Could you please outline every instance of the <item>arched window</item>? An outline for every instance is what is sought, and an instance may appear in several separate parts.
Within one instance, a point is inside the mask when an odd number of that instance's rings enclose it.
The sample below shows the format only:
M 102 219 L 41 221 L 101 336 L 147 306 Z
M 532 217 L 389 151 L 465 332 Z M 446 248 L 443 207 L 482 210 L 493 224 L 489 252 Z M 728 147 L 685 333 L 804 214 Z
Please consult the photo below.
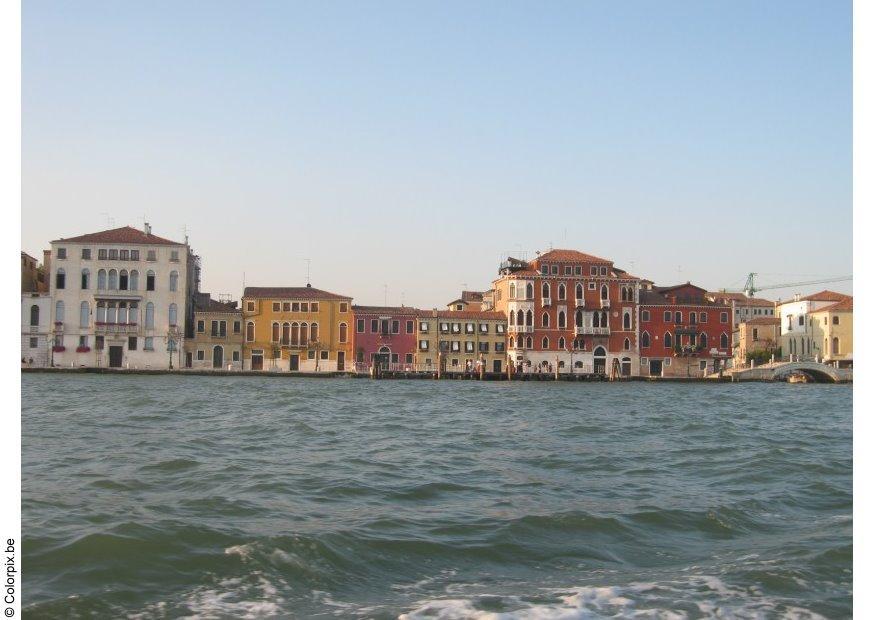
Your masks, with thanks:
M 82 301 L 80 305 L 80 328 L 87 328 L 89 323 L 90 311 L 89 303 L 86 301 Z
M 255 324 L 252 322 L 247 322 L 246 327 L 246 339 L 248 342 L 252 342 L 255 340 L 254 335 Z
M 601 327 L 601 314 L 598 312 L 594 312 L 593 315 L 593 321 L 592 323 L 593 327 Z
M 169 307 L 168 318 L 170 327 L 177 326 L 177 306 L 175 303 L 171 303 Z
M 119 290 L 128 290 L 129 284 L 129 279 L 127 270 L 121 269 L 119 276 Z
M 626 330 L 630 330 L 631 328 L 631 313 L 627 311 L 625 311 L 623 317 L 623 329 Z
M 532 349 L 533 347 L 533 340 L 531 336 L 526 337 L 526 348 L 528 349 Z
M 565 311 L 559 311 L 557 318 L 557 325 L 559 329 L 566 329 L 566 315 Z
M 118 312 L 118 323 L 123 324 L 127 323 L 127 306 L 125 302 L 120 302 Z
M 139 274 L 137 270 L 132 270 L 130 273 L 130 277 L 129 288 L 132 292 L 138 290 L 138 280 Z
M 313 323 L 310 327 L 310 338 L 312 342 L 317 342 L 319 337 L 319 327 L 317 323 Z
M 549 339 L 546 337 L 545 336 L 542 340 L 542 349 L 545 349 L 543 350 L 549 349 Z
M 271 342 L 279 342 L 280 336 L 280 324 L 277 322 L 273 322 L 271 332 Z
M 287 345 L 290 343 L 290 325 L 287 321 L 282 324 L 282 341 L 281 339 L 282 344 Z
M 39 317 L 40 311 L 39 306 L 34 304 L 30 309 L 30 326 L 39 326 Z
M 526 325 L 529 326 L 533 326 L 533 314 L 532 310 L 528 310 L 526 313 Z
M 131 302 L 129 306 L 129 313 L 128 320 L 129 324 L 135 325 L 139 323 L 138 306 L 138 302 Z
M 700 334 L 699 339 L 699 345 L 702 350 L 707 349 L 708 345 L 708 339 L 707 334 L 703 332 L 703 333 Z
M 583 310 L 579 308 L 575 311 L 575 325 L 578 327 L 583 327 L 584 318 L 583 317 Z
M 509 325 L 513 326 L 517 323 L 515 321 L 516 317 L 516 313 L 510 310 L 509 315 Z
M 514 338 L 512 335 L 509 339 L 509 348 L 512 349 L 514 348 Z
M 630 339 L 625 337 L 623 345 L 623 349 L 627 351 L 630 350 Z
M 579 282 L 576 286 L 575 291 L 575 295 L 576 299 L 581 300 L 584 298 L 583 290 L 584 292 L 583 285 Z
M 169 278 L 169 291 L 177 291 L 178 287 L 178 271 L 171 271 Z
M 98 290 L 105 290 L 107 282 L 107 275 L 106 270 L 100 269 L 98 272 L 97 282 L 97 286 Z
M 300 328 L 300 337 L 299 342 L 301 345 L 305 345 L 309 343 L 308 336 L 308 324 L 302 321 Z
M 549 327 L 549 314 L 545 311 L 542 315 L 542 327 L 547 328 Z
M 542 285 L 542 298 L 550 298 L 550 286 L 548 282 L 544 282 Z
M 145 319 L 145 329 L 154 329 L 154 305 L 151 301 L 146 304 Z
M 89 269 L 85 268 L 81 270 L 81 290 L 88 290 L 90 285 L 90 273 Z
M 670 333 L 666 332 L 664 336 L 664 347 L 670 349 L 672 348 L 672 338 Z
M 558 341 L 558 346 L 560 350 L 564 350 L 565 348 L 565 341 L 564 337 L 560 337 Z
M 509 299 L 514 299 L 516 296 L 516 288 L 515 284 L 511 283 L 509 287 Z
M 340 323 L 339 328 L 339 343 L 347 343 L 347 333 L 348 327 L 346 323 Z
M 104 301 L 98 301 L 97 303 L 96 322 L 100 323 L 104 323 L 106 320 L 106 305 Z
M 534 297 L 534 288 L 532 283 L 527 283 L 526 286 L 526 299 L 533 299 Z
M 601 322 L 603 327 L 609 327 L 608 314 L 606 311 L 602 311 L 601 315 L 602 317 Z
M 106 316 L 107 323 L 115 324 L 117 319 L 117 311 L 116 302 L 108 302 L 107 307 L 107 318 Z
M 566 298 L 566 287 L 564 283 L 560 283 L 558 287 L 558 291 L 557 298 L 560 300 L 565 300 Z
M 521 326 L 525 325 L 525 316 L 521 308 L 517 312 L 517 325 Z
M 728 347 L 728 338 L 726 334 L 722 333 L 720 337 L 720 347 L 724 349 Z
M 650 337 L 649 333 L 645 331 L 645 332 L 642 333 L 641 340 L 641 346 L 645 348 L 651 347 L 650 346 Z
M 832 341 L 832 345 L 831 354 L 834 355 L 840 355 L 839 338 L 837 337 L 833 337 Z
M 607 300 L 608 298 L 608 287 L 605 283 L 601 287 L 601 299 L 603 300 Z
M 55 323 L 64 323 L 64 302 L 61 300 L 57 300 L 55 307 Z
M 63 268 L 59 268 L 56 273 L 56 289 L 65 289 L 65 272 Z
M 108 286 L 109 290 L 118 290 L 118 272 L 114 269 L 110 269 L 108 275 Z
M 146 276 L 146 291 L 155 291 L 155 274 L 153 270 L 148 270 Z

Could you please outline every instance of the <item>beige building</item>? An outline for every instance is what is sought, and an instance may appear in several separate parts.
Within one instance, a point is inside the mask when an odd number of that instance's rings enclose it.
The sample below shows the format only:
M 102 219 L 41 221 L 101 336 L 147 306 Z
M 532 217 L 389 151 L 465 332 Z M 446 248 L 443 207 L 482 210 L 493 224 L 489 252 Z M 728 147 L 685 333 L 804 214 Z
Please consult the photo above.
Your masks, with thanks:
M 243 333 L 242 326 L 242 313 L 236 302 L 213 300 L 208 293 L 201 293 L 196 297 L 194 315 L 194 336 L 185 342 L 185 367 L 195 369 L 242 370 Z
M 461 297 L 452 301 L 447 304 L 447 309 L 451 311 L 479 311 L 484 310 L 484 293 L 475 291 L 462 291 Z
M 42 293 L 48 292 L 48 283 L 45 275 L 46 271 L 45 266 L 40 266 L 37 259 L 21 251 L 21 293 L 39 292 Z
M 422 371 L 436 371 L 440 368 L 442 372 L 478 372 L 482 364 L 485 371 L 500 373 L 506 371 L 507 356 L 505 340 L 506 332 L 506 318 L 503 313 L 459 310 L 447 311 L 432 310 L 418 312 L 416 326 L 417 340 L 415 358 L 415 369 Z
M 777 360 L 780 337 L 780 319 L 776 317 L 767 317 L 761 316 L 741 322 L 738 327 L 733 348 L 735 363 L 738 367 L 749 364 L 748 355 L 763 351 L 763 355 L 775 354 Z
M 848 298 L 815 311 L 809 313 L 810 320 L 814 333 L 814 337 L 821 345 L 822 361 L 829 364 L 836 363 L 841 367 L 848 367 L 853 365 L 853 297 Z

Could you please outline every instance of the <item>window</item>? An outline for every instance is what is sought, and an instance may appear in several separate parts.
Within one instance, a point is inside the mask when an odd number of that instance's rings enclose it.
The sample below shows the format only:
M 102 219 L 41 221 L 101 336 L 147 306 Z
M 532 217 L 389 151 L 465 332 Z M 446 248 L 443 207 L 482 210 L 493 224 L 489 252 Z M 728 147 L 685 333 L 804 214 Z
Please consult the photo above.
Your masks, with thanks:
M 155 274 L 152 270 L 148 270 L 146 278 L 146 291 L 155 291 Z
M 644 348 L 650 347 L 650 337 L 649 333 L 645 331 L 645 332 L 642 333 L 641 339 L 641 343 L 642 347 L 646 347 Z
M 154 350 L 154 346 L 153 344 L 154 340 L 152 336 L 148 336 L 144 338 L 144 345 L 142 349 L 150 351 Z M 101 338 L 101 344 L 100 348 L 102 349 L 102 337 L 98 337 Z
M 255 324 L 252 322 L 247 322 L 246 331 L 246 341 L 251 342 L 255 341 L 254 334 Z
M 320 359 L 323 360 L 328 360 L 329 358 L 329 353 L 327 350 L 324 350 L 320 351 Z
M 409 353 L 405 354 L 405 363 L 408 364 L 412 364 L 413 362 L 413 355 L 412 353 Z
M 203 320 L 197 320 L 197 326 L 196 328 L 198 333 L 204 333 L 205 329 L 205 321 Z
M 720 337 L 720 348 L 724 349 L 728 347 L 728 338 L 726 334 L 722 333 Z
M 682 324 L 683 322 L 682 312 L 677 311 L 676 313 L 675 311 L 675 323 L 678 324 Z
M 370 328 L 371 333 L 378 333 L 379 331 L 379 320 L 377 319 L 372 319 L 371 322 L 371 330 Z
M 365 329 L 365 320 L 363 319 L 357 319 L 356 324 L 356 332 L 359 333 L 364 333 Z
M 530 349 L 534 348 L 533 347 L 533 338 L 529 335 L 526 339 L 525 344 L 525 348 Z
M 282 305 L 282 311 L 285 312 L 290 312 L 291 310 L 291 306 L 290 302 L 283 302 Z
M 594 276 L 598 275 L 598 268 L 595 266 L 591 266 L 590 273 L 590 274 Z
M 697 314 L 694 312 L 690 312 L 689 315 L 689 321 L 691 325 L 696 324 L 697 320 Z
M 700 334 L 699 341 L 699 345 L 702 350 L 703 350 L 707 349 L 708 345 L 708 338 L 707 334 L 703 332 L 703 333 Z
M 487 342 L 481 342 L 478 344 L 478 348 L 479 352 L 484 353 L 488 353 L 489 351 L 489 343 Z
M 109 259 L 112 260 L 118 260 L 119 253 L 118 249 L 110 249 L 109 252 Z
M 804 315 L 799 315 L 798 320 L 798 325 L 800 326 L 804 326 Z
M 119 290 L 128 290 L 128 285 L 129 281 L 128 274 L 127 270 L 122 269 L 119 273 Z
M 64 302 L 61 300 L 57 300 L 55 308 L 55 323 L 64 323 Z
M 588 290 L 595 291 L 596 289 L 596 283 L 594 282 L 589 282 L 588 285 Z
M 465 326 L 465 333 L 468 334 L 474 334 L 476 330 L 475 328 L 475 324 L 473 323 L 466 323 Z
M 139 274 L 137 270 L 132 270 L 130 273 L 129 290 L 134 291 L 138 290 L 138 280 Z
M 125 261 L 129 260 L 129 256 L 130 252 L 126 249 L 122 249 L 121 251 L 120 249 L 120 260 L 124 260 Z
M 623 329 L 626 330 L 631 330 L 631 313 L 627 311 L 625 311 L 623 317 Z
M 559 267 L 556 265 L 552 265 L 551 268 L 551 275 L 558 275 L 559 271 Z
M 516 288 L 515 284 L 511 283 L 509 286 L 509 299 L 515 299 L 516 295 Z
M 29 346 L 32 350 L 33 349 L 38 347 L 38 340 L 40 340 L 36 337 L 30 337 L 29 342 Z
M 319 311 L 319 306 L 318 302 L 311 302 L 310 305 L 310 312 L 311 312 L 315 313 Z M 302 310 L 306 312 L 306 309 Z
M 607 275 L 607 267 L 604 267 L 604 266 L 600 268 L 600 275 L 605 276 Z
M 280 312 L 281 310 L 281 303 L 279 302 L 273 302 L 272 306 L 273 312 Z
M 236 320 L 234 321 L 233 322 L 233 333 L 235 334 L 239 334 L 241 329 L 241 322 Z
M 728 321 L 728 312 L 721 312 L 720 317 L 720 322 L 723 323 L 727 323 Z
M 479 326 L 479 330 L 481 334 L 488 334 L 489 332 L 489 325 L 486 323 L 480 323 Z
M 87 328 L 89 324 L 90 312 L 90 307 L 88 301 L 82 301 L 80 305 L 80 328 Z
M 280 324 L 277 322 L 273 322 L 271 328 L 271 342 L 280 342 Z
M 664 335 L 664 347 L 669 349 L 672 348 L 672 338 L 670 333 L 666 332 Z
M 549 269 L 547 265 L 542 265 L 540 268 L 541 274 L 546 276 L 549 272 Z
M 137 350 L 137 340 L 138 340 L 136 336 L 129 336 L 128 341 L 128 350 L 132 351 Z
M 171 271 L 169 278 L 169 291 L 177 291 L 178 287 L 178 271 Z
M 66 248 L 58 248 L 57 253 L 57 258 L 60 259 L 66 259 L 67 257 Z
M 546 337 L 545 336 L 542 340 L 542 349 L 549 349 L 549 339 Z
M 429 330 L 429 326 L 427 322 L 423 321 L 422 320 L 419 324 L 419 329 L 421 333 L 427 333 Z
M 133 261 L 139 261 L 139 250 L 131 250 L 130 253 L 130 259 Z
M 56 273 L 56 289 L 65 289 L 65 272 L 63 268 L 59 268 Z
M 572 273 L 572 267 L 570 266 L 565 266 L 564 269 L 564 274 L 570 276 Z
M 461 324 L 459 323 L 453 323 L 451 326 L 453 335 L 454 334 L 460 334 L 461 332 Z
M 650 321 L 650 314 L 649 310 L 643 310 L 641 315 L 642 317 L 642 322 L 646 321 Z
M 81 251 L 81 259 L 86 260 L 90 260 L 91 258 L 91 249 L 89 248 L 82 248 Z
M 699 322 L 702 323 L 707 323 L 707 313 L 705 312 L 700 312 L 699 317 Z
M 111 269 L 108 273 L 108 286 L 109 290 L 118 290 L 118 273 L 116 269 Z
M 90 281 L 90 271 L 86 268 L 81 270 L 81 289 L 86 291 L 89 287 Z
M 232 361 L 235 362 L 239 362 L 240 360 L 240 352 L 236 350 L 232 352 Z
M 557 296 L 559 300 L 565 300 L 566 298 L 566 287 L 564 283 L 560 283 L 558 287 L 558 294 Z
M 247 311 L 250 312 L 254 312 L 255 310 L 255 302 L 253 301 L 248 301 L 247 304 Z
M 348 312 L 348 303 L 346 302 L 341 302 L 339 305 L 339 312 L 344 313 Z
M 199 361 L 204 361 L 205 357 L 205 354 L 204 350 L 199 349 L 196 353 L 196 359 Z
M 532 283 L 527 283 L 526 286 L 526 299 L 530 299 L 529 300 L 534 298 L 534 288 Z
M 602 284 L 600 296 L 602 300 L 607 300 L 608 298 L 608 289 L 607 285 Z
M 542 285 L 542 298 L 550 298 L 550 286 L 548 282 L 544 282 Z
M 169 326 L 173 327 L 177 325 L 177 306 L 175 303 L 171 303 L 168 310 L 168 318 Z
M 473 353 L 474 351 L 474 342 L 470 341 L 466 341 L 465 344 L 465 352 L 468 353 Z
M 151 250 L 147 250 L 147 261 L 156 261 L 156 251 L 153 249 L 149 249 Z
M 419 343 L 419 349 L 423 351 L 427 351 L 429 348 L 429 344 L 428 340 L 420 340 Z
M 300 305 L 300 311 L 303 312 L 308 312 L 308 303 L 303 301 Z M 316 311 L 315 307 L 312 311 L 314 312 Z
M 98 249 L 98 259 L 101 260 L 106 260 L 107 258 L 107 249 Z
M 30 326 L 39 326 L 39 316 L 40 310 L 38 305 L 35 304 L 30 307 Z
M 832 317 L 832 324 L 835 325 L 839 325 L 839 317 L 840 316 L 836 315 Z
M 623 345 L 623 349 L 627 351 L 630 350 L 630 339 L 625 337 Z
M 339 326 L 339 343 L 347 343 L 347 333 L 348 327 L 346 323 L 341 323 Z
M 314 323 L 310 326 L 310 337 L 311 341 L 318 341 L 319 329 L 317 328 L 319 328 L 318 324 Z
M 392 334 L 398 334 L 400 331 L 400 321 L 396 320 L 392 320 Z
M 410 334 L 414 333 L 414 321 L 410 320 L 406 320 L 406 334 Z
M 170 261 L 173 262 L 178 262 L 179 260 L 179 251 L 177 250 L 172 250 L 170 254 Z
M 566 329 L 566 315 L 565 311 L 559 311 L 557 319 L 557 325 L 559 329 Z
M 758 330 L 757 328 L 753 328 L 752 332 L 753 340 L 758 340 Z

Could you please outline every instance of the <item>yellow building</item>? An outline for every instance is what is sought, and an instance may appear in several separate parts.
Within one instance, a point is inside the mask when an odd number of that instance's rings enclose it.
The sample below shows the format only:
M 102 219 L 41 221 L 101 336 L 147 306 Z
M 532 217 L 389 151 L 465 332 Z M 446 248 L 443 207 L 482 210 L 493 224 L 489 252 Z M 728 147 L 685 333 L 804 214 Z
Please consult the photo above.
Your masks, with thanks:
M 242 303 L 244 330 L 243 355 L 243 370 L 320 372 L 349 371 L 352 360 L 353 320 L 350 297 L 315 289 L 308 285 L 304 287 L 245 287 Z
M 243 333 L 241 311 L 236 301 L 222 301 L 211 299 L 210 293 L 198 293 L 195 297 L 194 322 L 194 336 L 185 340 L 185 364 L 187 368 L 201 369 L 238 370 L 242 369 L 242 355 Z
M 734 345 L 734 357 L 736 366 L 746 366 L 748 362 L 748 355 L 763 351 L 763 355 L 775 354 L 777 359 L 780 339 L 780 319 L 776 317 L 756 317 L 740 322 L 737 331 L 737 339 Z
M 822 354 L 822 361 L 829 364 L 836 363 L 841 367 L 848 367 L 853 365 L 853 298 L 849 297 L 841 301 L 809 313 L 810 321 L 816 342 L 820 343 Z
M 506 371 L 506 318 L 504 313 L 460 310 L 432 311 L 421 311 L 417 316 L 417 339 L 415 360 L 417 370 L 437 371 L 439 367 L 445 372 L 478 372 L 482 364 L 485 371 L 500 373 Z

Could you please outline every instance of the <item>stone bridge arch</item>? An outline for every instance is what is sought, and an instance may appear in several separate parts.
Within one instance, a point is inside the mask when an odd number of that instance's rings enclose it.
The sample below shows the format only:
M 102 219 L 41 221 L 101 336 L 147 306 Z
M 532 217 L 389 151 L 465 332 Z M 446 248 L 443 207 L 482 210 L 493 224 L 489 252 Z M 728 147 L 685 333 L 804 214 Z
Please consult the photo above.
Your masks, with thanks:
M 800 362 L 790 362 L 777 367 L 773 372 L 773 379 L 778 380 L 793 372 L 803 372 L 810 376 L 818 382 L 825 383 L 837 383 L 841 381 L 841 377 L 834 367 L 819 363 L 802 361 Z

